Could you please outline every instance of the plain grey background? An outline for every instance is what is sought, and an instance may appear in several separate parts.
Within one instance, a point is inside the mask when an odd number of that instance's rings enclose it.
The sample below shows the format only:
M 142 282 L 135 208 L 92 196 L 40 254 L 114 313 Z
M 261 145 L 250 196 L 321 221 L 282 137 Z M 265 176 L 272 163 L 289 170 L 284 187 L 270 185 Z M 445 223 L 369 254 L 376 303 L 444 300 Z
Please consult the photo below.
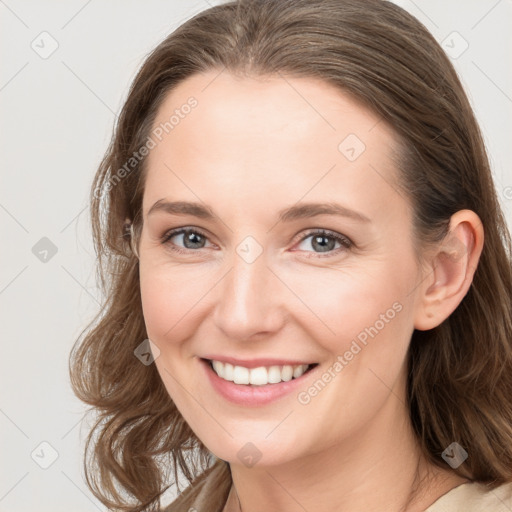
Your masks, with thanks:
M 71 393 L 68 375 L 68 354 L 76 338 L 100 306 L 94 271 L 94 259 L 89 224 L 87 197 L 92 178 L 110 139 L 113 124 L 131 82 L 145 55 L 179 24 L 201 10 L 222 2 L 181 0 L 102 0 L 40 1 L 0 0 L 0 89 L 1 165 L 0 216 L 2 231 L 2 263 L 0 267 L 0 304 L 2 341 L 0 415 L 1 441 L 0 512 L 40 511 L 45 512 L 106 510 L 89 492 L 83 480 L 82 453 L 88 425 L 83 419 L 85 408 Z M 422 21 L 450 55 L 467 90 L 484 133 L 497 188 L 510 225 L 512 226 L 512 75 L 511 0 L 401 0 L 397 2 Z

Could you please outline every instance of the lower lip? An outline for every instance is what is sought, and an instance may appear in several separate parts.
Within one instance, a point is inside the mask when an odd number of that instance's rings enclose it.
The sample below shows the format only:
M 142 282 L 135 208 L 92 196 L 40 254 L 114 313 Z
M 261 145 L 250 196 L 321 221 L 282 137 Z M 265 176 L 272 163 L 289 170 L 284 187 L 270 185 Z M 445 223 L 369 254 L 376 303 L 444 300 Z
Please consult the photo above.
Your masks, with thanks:
M 208 361 L 201 359 L 200 362 L 204 369 L 210 382 L 215 390 L 223 397 L 227 400 L 238 405 L 253 407 L 261 406 L 276 401 L 284 396 L 292 393 L 302 386 L 306 378 L 319 367 L 317 366 L 309 370 L 301 376 L 285 382 L 285 381 L 276 384 L 258 385 L 252 385 L 236 384 L 221 378 L 217 374 L 211 367 Z

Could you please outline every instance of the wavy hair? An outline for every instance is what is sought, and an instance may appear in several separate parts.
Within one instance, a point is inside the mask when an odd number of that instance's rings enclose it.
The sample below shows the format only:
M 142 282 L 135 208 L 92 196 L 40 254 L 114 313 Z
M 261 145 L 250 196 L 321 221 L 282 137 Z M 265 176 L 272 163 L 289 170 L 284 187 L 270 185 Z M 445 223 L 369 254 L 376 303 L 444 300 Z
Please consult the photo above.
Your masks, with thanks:
M 471 480 L 483 482 L 493 488 L 512 479 L 512 300 L 511 239 L 498 199 L 483 138 L 464 89 L 449 59 L 431 34 L 417 19 L 395 4 L 381 0 L 241 0 L 218 5 L 196 15 L 177 28 L 147 56 L 131 86 L 114 131 L 110 144 L 94 178 L 90 195 L 92 231 L 97 258 L 98 279 L 104 296 L 102 311 L 79 336 L 70 355 L 70 377 L 74 393 L 97 413 L 97 419 L 87 438 L 84 461 L 87 484 L 95 496 L 111 509 L 135 512 L 159 510 L 162 494 L 175 483 L 180 472 L 190 483 L 210 466 L 211 455 L 189 428 L 164 387 L 154 364 L 143 366 L 133 352 L 147 336 L 142 310 L 136 249 L 142 225 L 141 209 L 144 190 L 145 158 L 129 160 L 147 141 L 158 109 L 166 95 L 183 80 L 197 73 L 218 70 L 241 76 L 289 76 L 318 78 L 339 88 L 376 113 L 393 128 L 401 149 L 398 167 L 401 183 L 414 209 L 414 240 L 419 248 L 444 239 L 452 215 L 460 209 L 471 209 L 479 215 L 485 232 L 484 247 L 470 289 L 454 312 L 437 327 L 427 331 L 414 331 L 409 345 L 407 393 L 411 422 L 425 458 L 446 469 L 440 453 L 455 440 L 469 453 L 469 458 L 453 472 Z M 133 232 L 126 232 L 126 218 L 133 222 Z

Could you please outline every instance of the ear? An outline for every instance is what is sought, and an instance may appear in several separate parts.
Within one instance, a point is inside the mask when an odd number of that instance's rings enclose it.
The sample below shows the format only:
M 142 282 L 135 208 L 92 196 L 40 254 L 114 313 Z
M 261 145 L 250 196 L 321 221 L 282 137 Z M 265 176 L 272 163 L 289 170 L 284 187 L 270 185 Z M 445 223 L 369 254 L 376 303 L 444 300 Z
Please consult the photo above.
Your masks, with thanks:
M 482 250 L 484 241 L 484 230 L 480 219 L 476 213 L 470 210 L 460 210 L 451 216 L 449 230 L 446 236 L 434 252 L 420 286 L 418 299 L 416 304 L 415 321 L 414 327 L 419 330 L 429 330 L 439 325 L 456 309 L 467 293 L 472 282 Z
M 125 219 L 123 236 L 127 241 L 131 252 L 138 260 L 139 258 L 138 252 L 134 238 L 134 228 L 132 220 L 128 218 Z

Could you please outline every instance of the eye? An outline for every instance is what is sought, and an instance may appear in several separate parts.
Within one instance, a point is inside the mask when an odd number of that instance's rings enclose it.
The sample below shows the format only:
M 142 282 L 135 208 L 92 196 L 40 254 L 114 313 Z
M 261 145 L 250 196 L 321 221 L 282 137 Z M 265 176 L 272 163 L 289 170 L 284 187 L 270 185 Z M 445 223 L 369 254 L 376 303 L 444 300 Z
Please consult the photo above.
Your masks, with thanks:
M 300 245 L 310 238 L 309 246 L 315 250 L 299 249 L 311 253 L 305 257 L 327 257 L 336 255 L 340 252 L 350 249 L 353 245 L 350 239 L 338 233 L 323 229 L 318 229 L 310 231 L 299 239 Z M 178 253 L 187 254 L 205 248 L 208 238 L 206 234 L 196 228 L 187 227 L 185 228 L 178 228 L 165 233 L 162 238 L 162 244 L 166 245 L 173 251 Z M 182 248 L 171 239 L 181 237 Z M 339 246 L 335 247 L 337 243 Z
M 179 228 L 170 231 L 165 234 L 162 239 L 162 244 L 168 245 L 170 249 L 179 253 L 188 253 L 195 250 L 204 248 L 208 236 L 195 228 Z M 175 242 L 171 242 L 172 239 L 180 236 L 184 247 L 177 246 Z
M 313 248 L 314 251 L 305 251 L 308 252 L 312 252 L 316 255 L 314 256 L 310 254 L 306 257 L 329 257 L 351 248 L 353 244 L 350 239 L 338 233 L 323 229 L 320 229 L 311 231 L 300 239 L 301 244 L 311 238 L 311 241 L 306 244 Z M 341 246 L 335 247 L 337 242 Z M 318 252 L 314 253 L 316 249 Z

